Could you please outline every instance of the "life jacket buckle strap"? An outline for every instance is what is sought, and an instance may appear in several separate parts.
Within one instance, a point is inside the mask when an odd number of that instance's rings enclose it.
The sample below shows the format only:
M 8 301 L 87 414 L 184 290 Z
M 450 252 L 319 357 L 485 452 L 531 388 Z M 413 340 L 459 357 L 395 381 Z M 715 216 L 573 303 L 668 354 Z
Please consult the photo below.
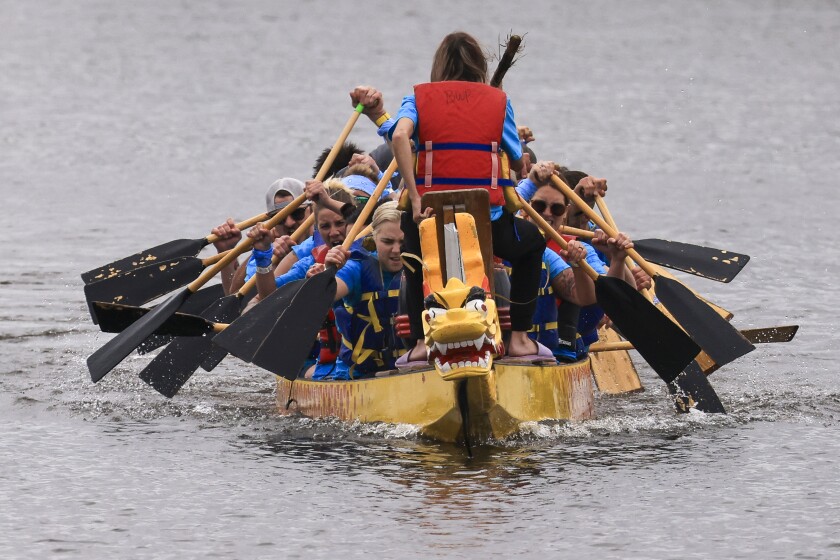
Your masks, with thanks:
M 491 142 L 491 183 L 490 187 L 493 189 L 498 188 L 498 171 L 500 167 L 499 165 L 498 144 L 497 142 Z
M 425 187 L 429 190 L 432 186 L 432 169 L 433 149 L 433 145 L 432 141 L 425 141 Z

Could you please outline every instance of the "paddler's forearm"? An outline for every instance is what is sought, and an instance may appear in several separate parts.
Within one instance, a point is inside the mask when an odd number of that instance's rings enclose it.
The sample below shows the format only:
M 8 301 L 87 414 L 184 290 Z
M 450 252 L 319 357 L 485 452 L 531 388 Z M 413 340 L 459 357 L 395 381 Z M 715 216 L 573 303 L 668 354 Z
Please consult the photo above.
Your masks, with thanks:
M 399 119 L 391 140 L 392 151 L 397 163 L 400 174 L 411 198 L 414 199 L 419 196 L 416 185 L 414 171 L 414 156 L 411 149 L 411 136 L 413 133 L 413 124 L 410 119 Z
M 256 273 L 256 286 L 261 300 L 266 298 L 273 293 L 276 289 L 275 276 L 272 269 L 272 271 L 267 273 Z
M 596 303 L 596 296 L 594 282 L 584 270 L 582 267 L 573 267 L 574 283 L 574 294 L 578 304 L 582 307 Z
M 237 265 L 234 269 L 232 266 L 222 270 L 221 275 L 223 288 L 227 296 L 239 290 L 244 285 L 247 267 L 248 266 L 239 266 L 237 261 Z
M 298 262 L 298 255 L 293 251 L 291 251 L 287 254 L 286 254 L 277 266 L 275 270 L 275 276 L 280 276 L 286 273 L 291 269 L 294 264 Z
M 509 165 L 510 165 L 510 169 L 516 173 L 517 177 L 521 177 L 521 173 L 524 166 L 524 162 L 522 158 L 516 160 L 510 160 Z

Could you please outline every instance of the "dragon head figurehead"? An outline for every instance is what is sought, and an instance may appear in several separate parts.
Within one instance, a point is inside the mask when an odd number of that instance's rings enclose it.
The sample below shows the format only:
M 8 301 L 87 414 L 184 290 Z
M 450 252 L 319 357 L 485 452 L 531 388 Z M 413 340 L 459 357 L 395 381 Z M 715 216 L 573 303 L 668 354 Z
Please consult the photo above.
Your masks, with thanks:
M 492 368 L 494 356 L 502 352 L 501 334 L 495 302 L 487 297 L 485 290 L 475 286 L 467 287 L 457 278 L 450 278 L 442 290 L 430 293 L 425 299 L 425 311 L 422 318 L 426 345 L 429 349 L 429 359 L 443 379 L 452 380 L 488 374 Z

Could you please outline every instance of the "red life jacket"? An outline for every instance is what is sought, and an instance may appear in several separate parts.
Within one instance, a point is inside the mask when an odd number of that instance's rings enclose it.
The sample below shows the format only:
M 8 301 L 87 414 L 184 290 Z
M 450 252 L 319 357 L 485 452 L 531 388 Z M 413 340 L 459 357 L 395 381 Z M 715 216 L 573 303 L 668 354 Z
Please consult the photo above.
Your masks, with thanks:
M 318 342 L 319 346 L 318 359 L 319 363 L 323 364 L 336 362 L 340 349 L 340 335 L 337 330 L 334 311 L 330 309 L 318 334 Z M 312 253 L 316 263 L 324 264 L 326 254 L 331 248 L 329 244 L 325 244 L 313 249 Z
M 318 361 L 323 364 L 336 362 L 340 349 L 340 335 L 337 330 L 334 310 L 330 309 L 318 334 L 318 342 L 319 346 Z
M 456 81 L 439 82 L 419 84 L 414 87 L 416 108 L 418 113 L 417 188 L 421 196 L 429 190 L 441 191 L 461 189 L 483 188 L 489 191 L 491 205 L 505 205 L 502 186 L 516 186 L 509 178 L 503 175 L 499 154 L 506 112 L 507 96 L 503 91 L 480 83 Z
M 562 249 L 559 244 L 552 239 L 550 237 L 547 241 L 547 247 L 559 255 Z M 567 242 L 577 239 L 577 236 L 571 235 L 561 234 L 561 237 Z

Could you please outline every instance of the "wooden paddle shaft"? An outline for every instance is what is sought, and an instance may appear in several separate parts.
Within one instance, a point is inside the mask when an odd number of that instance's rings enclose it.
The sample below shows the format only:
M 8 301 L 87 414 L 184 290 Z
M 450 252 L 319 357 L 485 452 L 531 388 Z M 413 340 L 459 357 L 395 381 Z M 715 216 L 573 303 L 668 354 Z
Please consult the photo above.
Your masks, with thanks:
M 597 342 L 590 345 L 589 350 L 591 352 L 617 351 L 620 350 L 631 350 L 635 348 L 630 341 L 619 341 L 617 342 Z
M 236 224 L 236 228 L 240 230 L 240 231 L 249 228 L 254 225 L 260 222 L 267 220 L 271 216 L 267 213 L 263 213 Z M 218 235 L 212 234 L 205 238 L 207 244 L 214 243 L 220 239 Z
M 348 250 L 359 234 L 365 228 L 365 222 L 372 212 L 381 195 L 397 168 L 396 157 L 391 162 L 354 223 L 349 233 L 347 234 L 342 246 L 343 250 Z
M 594 232 L 587 230 L 566 226 L 561 225 L 559 229 L 559 234 L 571 235 L 584 238 L 590 239 L 594 237 Z
M 551 175 L 551 184 L 565 195 L 567 199 L 574 202 L 588 218 L 594 222 L 611 237 L 616 237 L 619 233 L 612 227 L 587 204 L 583 200 L 580 196 L 575 193 L 568 185 L 555 175 Z M 652 277 L 656 276 L 656 270 L 633 249 L 629 249 L 627 252 L 630 257 L 644 269 L 646 273 Z
M 240 255 L 252 247 L 254 239 L 246 238 L 217 263 L 203 272 L 198 278 L 187 286 L 188 290 L 194 293 L 208 281 Z M 353 114 L 348 121 L 321 167 L 314 180 L 322 181 L 334 161 L 337 154 L 361 114 L 364 107 L 360 102 L 355 109 Z M 271 229 L 283 221 L 306 200 L 306 194 L 301 194 L 266 222 L 264 227 Z
M 542 230 L 565 250 L 568 248 L 568 244 L 557 231 L 544 220 L 541 215 L 534 210 L 529 204 L 523 201 L 522 210 L 526 212 L 531 218 Z M 599 275 L 584 259 L 577 264 L 594 280 L 598 280 Z
M 201 260 L 202 266 L 206 267 L 216 263 L 225 257 L 230 250 L 227 250 L 207 258 Z
M 356 107 L 353 114 L 347 122 L 339 137 L 339 139 L 335 144 L 328 155 L 314 179 L 321 182 L 325 177 L 330 168 L 335 160 L 340 149 L 365 108 L 363 104 L 359 103 Z
M 611 227 L 618 229 L 616 223 L 609 210 L 605 201 L 601 196 L 596 194 L 596 203 L 603 217 L 604 217 Z M 628 256 L 625 260 L 625 264 L 630 271 L 636 268 L 636 263 Z M 649 301 L 653 302 L 653 297 L 648 289 L 639 290 Z

